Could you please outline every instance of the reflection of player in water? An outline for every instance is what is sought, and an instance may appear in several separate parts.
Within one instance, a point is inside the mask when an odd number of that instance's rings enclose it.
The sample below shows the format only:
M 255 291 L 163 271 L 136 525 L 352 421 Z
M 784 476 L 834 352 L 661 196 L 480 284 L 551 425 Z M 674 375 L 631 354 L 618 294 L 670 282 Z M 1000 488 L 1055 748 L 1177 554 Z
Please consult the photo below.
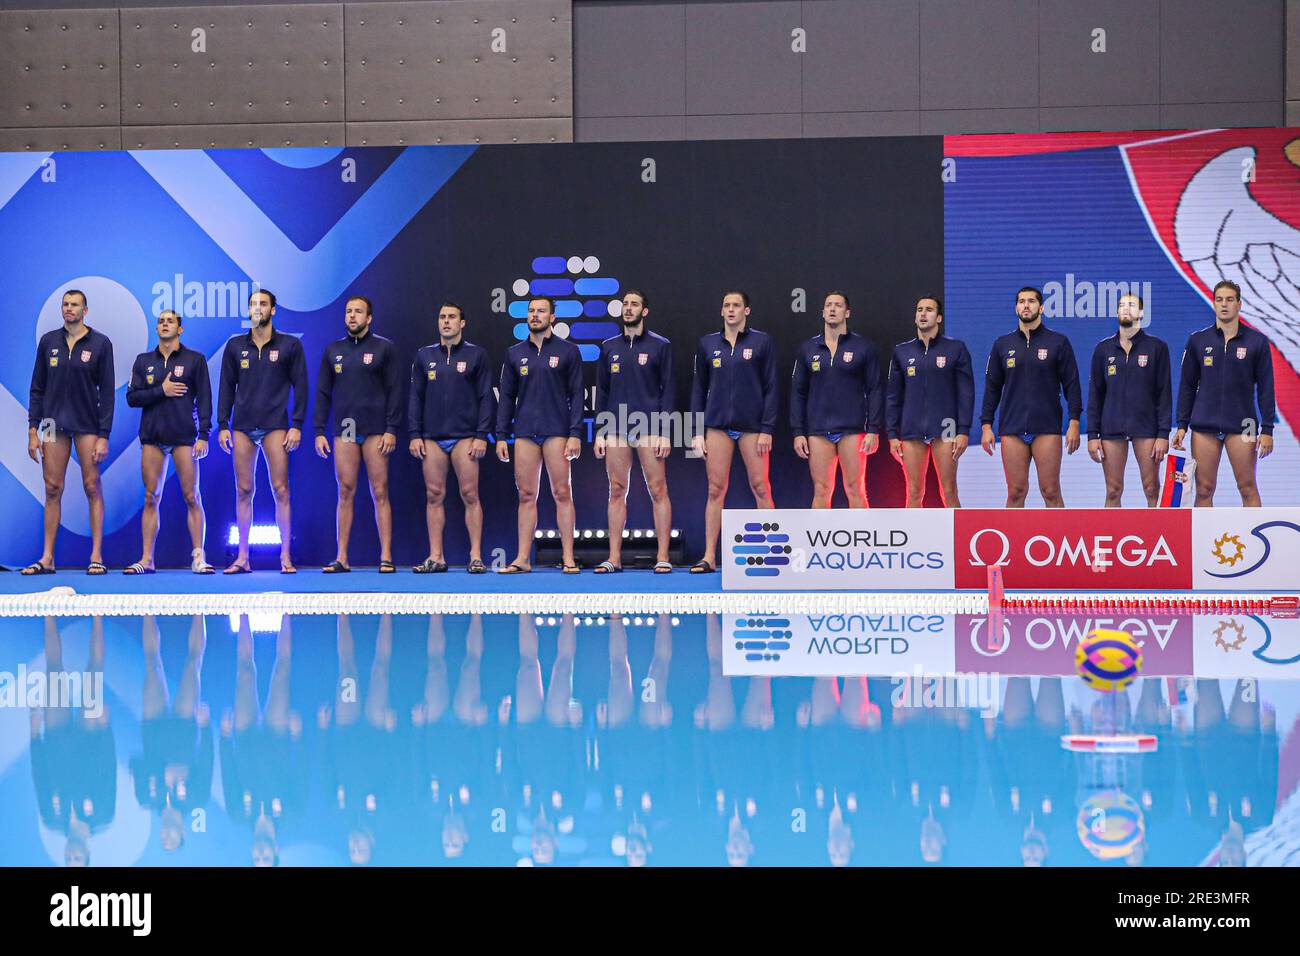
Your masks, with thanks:
M 517 813 L 516 827 L 521 836 L 515 843 L 522 851 L 526 842 L 528 858 L 535 865 L 554 865 L 560 852 L 581 852 L 585 844 L 572 835 L 576 813 L 580 808 L 582 775 L 586 765 L 581 704 L 573 698 L 573 676 L 577 645 L 573 615 L 566 615 L 560 620 L 556 657 L 544 692 L 543 687 L 539 641 L 535 618 L 523 613 L 518 618 L 519 661 L 515 697 L 503 699 L 498 714 L 505 731 L 505 754 L 508 760 L 509 797 Z
M 393 638 L 392 615 L 380 616 L 373 660 L 366 689 L 362 692 L 351 620 L 347 614 L 337 616 L 337 647 L 339 675 L 333 710 L 323 705 L 317 712 L 317 723 L 323 739 L 322 779 L 326 790 L 326 803 L 345 825 L 349 860 L 356 865 L 369 865 L 386 823 L 393 821 L 402 769 L 395 711 L 390 706 L 389 683 Z
M 43 825 L 67 834 L 64 856 L 66 866 L 87 866 L 89 862 L 88 836 L 107 827 L 114 820 L 116 799 L 116 754 L 107 702 L 98 693 L 93 697 L 85 688 L 81 701 L 61 701 L 62 706 L 33 707 L 30 712 L 30 756 L 37 803 Z M 44 648 L 47 688 L 65 676 L 62 641 L 55 617 L 44 618 Z M 104 637 L 102 617 L 92 619 L 86 675 L 104 674 Z
M 608 623 L 609 679 L 606 700 L 597 705 L 596 720 L 602 806 L 608 811 L 604 823 L 612 831 L 611 838 L 629 867 L 647 865 L 660 831 L 668 825 L 677 807 L 677 761 L 673 760 L 671 732 L 673 717 L 668 685 L 673 649 L 673 628 L 669 614 L 656 619 L 652 659 L 644 679 L 636 682 L 640 698 L 635 697 L 626 619 L 614 614 Z
M 429 617 L 426 644 L 427 666 L 423 697 L 412 709 L 415 780 L 413 795 L 418 812 L 431 814 L 434 831 L 440 841 L 443 860 L 459 863 L 484 862 L 483 853 L 492 848 L 489 834 L 491 809 L 503 803 L 501 769 L 496 760 L 497 730 L 482 695 L 483 619 L 479 614 L 469 617 L 465 648 L 454 692 L 450 688 L 446 655 L 445 617 L 436 613 Z
M 225 711 L 221 719 L 220 759 L 225 808 L 232 819 L 253 825 L 253 865 L 270 866 L 278 864 L 277 830 L 282 823 L 299 815 L 305 803 L 307 777 L 302 745 L 302 723 L 300 715 L 291 709 L 289 693 L 292 649 L 292 628 L 290 616 L 283 615 L 275 646 L 275 659 L 264 709 L 260 704 L 253 635 L 247 615 L 241 615 L 236 645 L 237 663 L 234 709 Z
M 881 707 L 872 700 L 872 686 L 866 677 L 844 677 L 842 689 L 838 678 L 814 677 L 808 699 L 801 702 L 796 710 L 796 723 L 801 729 L 804 770 L 801 781 L 800 806 L 811 803 L 810 811 L 818 823 L 809 822 L 809 831 L 826 832 L 825 853 L 832 866 L 849 866 L 857 847 L 878 858 L 881 842 L 892 827 L 893 794 L 888 755 L 888 736 L 883 730 Z M 876 696 L 883 697 L 888 692 L 876 681 Z
M 1074 839 L 1073 805 L 1074 764 L 1070 754 L 1062 749 L 1060 737 L 1068 729 L 1062 684 L 1060 677 L 1042 677 L 1035 700 L 1029 677 L 1009 677 L 1000 719 L 986 716 L 983 721 L 988 748 L 988 766 L 994 807 L 999 817 L 1007 822 L 1009 834 L 1020 841 L 1018 856 L 1024 866 L 1045 866 L 1055 852 L 1059 857 Z
M 178 850 L 185 840 L 184 817 L 193 809 L 204 807 L 210 797 L 214 763 L 214 746 L 208 705 L 201 701 L 201 674 L 206 643 L 205 619 L 198 614 L 191 618 L 187 642 L 187 654 L 174 702 L 170 697 L 162 660 L 160 632 L 156 619 L 148 615 L 142 621 L 142 642 L 145 660 L 141 716 L 142 754 L 130 760 L 138 803 L 161 814 L 160 836 L 162 848 L 169 852 Z
M 1246 866 L 1245 837 L 1272 822 L 1277 798 L 1279 748 L 1275 713 L 1271 707 L 1260 707 L 1258 682 L 1250 678 L 1234 681 L 1226 713 L 1218 680 L 1198 679 L 1196 685 L 1193 729 L 1177 726 L 1183 747 L 1183 764 L 1193 822 L 1206 838 L 1219 841 L 1218 862 L 1221 866 Z

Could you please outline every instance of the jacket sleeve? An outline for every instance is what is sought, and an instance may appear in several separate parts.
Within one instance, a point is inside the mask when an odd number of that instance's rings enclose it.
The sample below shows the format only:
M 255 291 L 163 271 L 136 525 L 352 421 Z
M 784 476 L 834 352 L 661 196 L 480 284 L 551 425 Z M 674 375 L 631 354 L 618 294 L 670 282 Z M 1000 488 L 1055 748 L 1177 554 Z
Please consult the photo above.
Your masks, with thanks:
M 963 343 L 957 358 L 957 422 L 958 434 L 970 435 L 974 410 L 974 399 L 975 393 L 971 355 Z
M 668 415 L 674 411 L 675 399 L 675 388 L 673 355 L 671 344 L 665 343 L 662 348 L 662 356 L 660 366 L 660 382 L 659 405 L 660 411 Z M 664 418 L 665 423 L 670 419 Z
M 1199 385 L 1200 371 L 1197 354 L 1193 348 L 1193 340 L 1189 337 L 1182 356 L 1176 415 L 1176 425 L 1178 429 L 1186 430 L 1190 423 L 1190 419 Z
M 110 435 L 114 418 L 115 404 L 115 384 L 114 361 L 112 344 L 109 340 L 99 357 L 98 380 L 98 436 L 107 439 Z
M 156 403 L 165 397 L 161 384 L 151 386 L 147 384 L 141 367 L 141 363 L 138 358 L 133 366 L 131 376 L 127 387 L 126 400 L 129 407 L 138 408 L 143 408 Z
M 585 400 L 582 370 L 583 364 L 580 353 L 575 347 L 570 362 L 568 386 L 569 400 L 569 438 L 581 438 L 584 432 Z
M 760 433 L 771 435 L 774 433 L 778 412 L 779 398 L 775 343 L 772 338 L 768 337 L 765 352 L 765 366 L 763 370 L 763 415 L 760 426 Z
M 1255 375 L 1256 381 L 1256 394 L 1261 417 L 1259 429 L 1261 434 L 1272 435 L 1276 421 L 1276 404 L 1274 384 L 1274 373 L 1271 343 L 1266 342 L 1264 348 L 1257 350 Z
M 387 401 L 386 431 L 396 437 L 399 433 L 402 425 L 401 382 L 401 373 L 397 351 L 392 344 L 386 346 L 388 353 L 385 366 L 385 385 Z
M 195 407 L 197 414 L 197 427 L 196 440 L 209 441 L 212 422 L 212 393 L 208 363 L 205 357 L 199 352 L 194 381 L 195 385 Z
M 407 419 L 409 439 L 421 438 L 423 430 L 423 410 L 427 378 L 418 352 L 410 367 L 410 389 L 408 397 Z
M 313 413 L 314 427 L 317 436 L 328 436 L 329 426 L 329 419 L 334 381 L 328 346 L 322 355 L 318 376 L 317 389 Z M 299 390 L 295 387 L 295 413 Z
M 809 382 L 807 368 L 801 348 L 796 355 L 792 373 L 792 383 L 790 399 L 790 422 L 792 431 L 795 436 L 807 436 L 806 421 L 806 406 Z
M 1069 420 L 1077 422 L 1083 418 L 1083 401 L 1077 360 L 1071 344 L 1067 338 L 1058 358 L 1058 367 L 1064 395 L 1066 400 Z
M 885 387 L 885 426 L 887 438 L 892 440 L 900 437 L 904 383 L 899 366 L 897 350 L 893 350 L 887 372 Z
M 1167 438 L 1172 427 L 1172 390 L 1171 363 L 1168 345 L 1163 342 L 1158 355 L 1156 373 L 1158 377 L 1157 388 L 1157 420 L 1158 438 Z
M 294 403 L 291 427 L 301 431 L 305 421 L 308 398 L 308 391 L 309 385 L 305 350 L 300 340 L 295 338 L 296 343 L 294 364 L 291 370 L 291 380 L 294 396 Z
M 37 352 L 30 385 L 28 410 L 29 414 L 29 427 L 38 428 L 44 416 L 43 399 L 46 386 L 48 371 L 48 361 L 44 349 L 38 344 Z
M 218 385 L 218 400 L 217 425 L 219 430 L 229 430 L 235 395 L 236 383 L 238 372 L 234 349 L 231 342 L 227 342 L 223 354 L 220 377 Z
M 996 344 L 991 348 L 986 365 L 985 386 L 981 414 L 981 424 L 992 426 L 1001 397 L 1004 380 L 1004 372 Z
M 477 383 L 479 400 L 478 405 L 479 412 L 475 438 L 486 441 L 489 433 L 493 429 L 494 407 L 494 398 L 491 380 L 489 359 L 485 351 L 478 364 Z
M 1099 344 L 1094 351 L 1091 362 L 1088 389 L 1088 399 L 1085 422 L 1088 439 L 1099 439 L 1101 435 L 1102 412 L 1107 384 L 1105 380 L 1105 364 L 1101 346 Z
M 500 373 L 499 398 L 496 417 L 496 441 L 502 441 L 512 434 L 516 398 L 518 389 L 517 372 L 508 354 Z
M 879 354 L 874 346 L 869 346 L 866 351 L 866 360 L 864 372 L 867 395 L 867 420 L 864 424 L 866 432 L 879 435 L 883 430 L 884 413 L 883 409 L 884 391 L 879 368 Z
M 711 368 L 702 341 L 697 346 L 694 364 L 690 408 L 691 413 L 701 415 L 705 412 Z

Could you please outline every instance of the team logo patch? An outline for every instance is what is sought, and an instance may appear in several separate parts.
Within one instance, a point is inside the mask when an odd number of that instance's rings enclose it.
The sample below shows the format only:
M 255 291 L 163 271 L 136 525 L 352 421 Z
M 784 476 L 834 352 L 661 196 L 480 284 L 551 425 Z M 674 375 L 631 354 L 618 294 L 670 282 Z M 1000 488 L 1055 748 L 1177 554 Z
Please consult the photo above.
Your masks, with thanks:
M 550 356 L 549 359 L 549 366 L 554 369 L 554 368 L 558 368 L 559 362 L 559 356 Z
M 743 359 L 747 361 L 752 359 L 752 348 L 744 348 L 742 354 Z
M 717 368 L 721 368 L 721 359 L 716 357 L 712 361 L 712 367 Z M 51 361 L 56 361 L 55 359 Z
M 90 350 L 82 350 L 80 354 L 81 362 L 86 363 L 91 362 L 92 354 Z
M 848 363 L 852 361 L 854 353 L 851 351 L 846 351 L 843 355 L 843 359 L 844 363 Z
M 173 371 L 174 377 L 179 379 L 184 375 L 185 366 L 181 365 L 175 365 Z
M 49 363 L 50 367 L 57 367 L 58 363 L 58 356 L 50 356 Z
M 1205 367 L 1209 367 L 1213 366 L 1213 355 L 1206 355 L 1204 358 L 1203 363 Z
M 816 372 L 820 370 L 820 364 L 819 360 L 814 360 L 811 364 L 811 371 Z
M 907 366 L 907 375 L 910 377 L 914 377 L 916 374 L 916 366 Z
M 648 353 L 642 353 L 638 355 L 638 364 L 645 366 L 648 362 Z
M 343 367 L 340 363 L 334 363 L 334 370 L 335 374 L 341 374 Z
M 528 366 L 524 365 L 520 367 L 519 371 L 520 377 L 528 375 Z
M 1148 363 L 1149 356 L 1147 355 L 1143 354 L 1138 356 L 1138 367 L 1146 367 Z
M 457 372 L 462 374 L 466 371 L 467 367 L 467 362 L 463 361 L 458 361 L 456 365 Z
M 613 362 L 610 367 L 610 373 L 619 373 L 619 363 Z
M 1115 376 L 1117 373 L 1117 366 L 1113 365 L 1109 365 L 1107 369 L 1107 375 L 1111 376 Z
M 436 381 L 436 370 L 429 370 L 427 373 L 427 381 Z
M 1238 347 L 1236 350 L 1236 357 L 1240 360 L 1245 359 L 1247 354 L 1247 349 L 1244 347 Z
M 1037 356 L 1040 361 L 1045 361 L 1048 356 L 1048 350 L 1045 348 L 1040 348 L 1037 352 Z
M 1016 367 L 1016 360 L 1014 356 L 1006 358 L 1006 369 L 1012 369 Z
M 241 359 L 240 368 L 246 370 L 249 368 L 249 363 L 248 359 Z
M 279 350 L 271 350 L 269 353 L 269 360 L 272 362 L 277 362 L 279 355 Z
M 943 369 L 946 365 L 946 356 L 937 356 L 935 362 L 936 368 Z
M 373 353 L 363 353 L 363 364 L 367 365 L 372 364 L 373 358 Z
M 146 381 L 147 385 L 153 385 L 155 376 L 152 374 L 146 374 Z

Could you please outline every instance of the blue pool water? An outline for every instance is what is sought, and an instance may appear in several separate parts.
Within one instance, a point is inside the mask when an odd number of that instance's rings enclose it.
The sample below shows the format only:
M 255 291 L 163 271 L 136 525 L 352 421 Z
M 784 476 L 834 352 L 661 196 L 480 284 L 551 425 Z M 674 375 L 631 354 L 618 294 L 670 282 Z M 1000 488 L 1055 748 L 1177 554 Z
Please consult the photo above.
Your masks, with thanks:
M 1287 658 L 1236 660 L 1230 628 L 1196 658 L 1150 652 L 1151 672 L 1121 694 L 1101 695 L 1067 674 L 1068 639 L 1055 658 L 972 674 L 964 692 L 915 671 L 845 666 L 875 676 L 727 676 L 725 618 L 707 615 L 622 618 L 428 615 L 344 617 L 8 618 L 0 634 L 0 865 L 409 865 L 710 866 L 741 865 L 1167 865 L 1300 863 L 1296 794 L 1300 664 Z M 1063 750 L 1060 737 L 1069 734 L 1148 734 L 1159 740 L 1153 753 L 1099 754 Z M 54 672 L 84 680 L 75 707 L 31 696 L 74 686 Z

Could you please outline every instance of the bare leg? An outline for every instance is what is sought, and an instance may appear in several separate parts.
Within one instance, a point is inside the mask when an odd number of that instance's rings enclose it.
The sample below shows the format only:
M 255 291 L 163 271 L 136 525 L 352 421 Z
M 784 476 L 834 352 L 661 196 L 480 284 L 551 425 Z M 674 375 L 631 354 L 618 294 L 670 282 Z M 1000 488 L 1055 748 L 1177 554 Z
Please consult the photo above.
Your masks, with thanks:
M 337 649 L 339 678 L 335 701 L 335 721 L 338 726 L 346 726 L 355 724 L 361 715 L 362 705 L 362 696 L 359 683 L 359 669 L 356 661 L 355 644 L 349 615 L 344 614 L 337 617 Z
M 1104 508 L 1118 508 L 1122 506 L 1122 502 L 1128 453 L 1128 442 L 1124 440 L 1103 439 L 1101 443 L 1103 452 L 1102 466 L 1105 485 L 1105 495 Z
M 657 561 L 665 562 L 669 560 L 670 540 L 672 521 L 672 506 L 667 492 L 666 475 L 666 459 L 655 457 L 653 447 L 643 442 L 637 449 L 637 453 L 646 487 L 651 499 L 657 542 Z
M 555 726 L 576 725 L 581 719 L 581 709 L 572 704 L 573 673 L 576 654 L 576 630 L 572 615 L 567 614 L 562 618 L 557 639 L 557 654 L 548 684 L 545 701 L 545 712 L 548 720 Z
M 206 647 L 206 625 L 204 617 L 196 614 L 192 616 L 187 642 L 187 655 L 174 705 L 174 712 L 178 717 L 193 718 L 200 707 L 202 666 Z
M 746 470 L 750 488 L 755 500 L 755 506 L 760 509 L 775 509 L 769 478 L 769 455 L 760 454 L 757 449 L 758 433 L 743 433 L 738 442 L 740 453 Z
M 1212 507 L 1217 483 L 1217 479 L 1224 443 L 1211 434 L 1194 431 L 1191 434 L 1191 454 L 1196 463 L 1195 479 L 1196 485 L 1195 507 Z
M 627 505 L 633 449 L 618 439 L 610 439 L 605 452 L 606 468 L 609 487 L 607 514 L 609 541 L 609 562 L 618 567 L 622 564 L 621 551 L 622 535 L 626 525 Z
M 514 444 L 514 472 L 519 501 L 517 522 L 518 534 L 518 548 L 514 564 L 522 568 L 531 568 L 529 559 L 537 523 L 537 502 L 542 464 L 542 447 L 527 438 L 516 437 Z
M 954 442 L 943 440 L 937 440 L 930 445 L 931 456 L 939 479 L 941 496 L 945 508 L 961 508 L 958 492 L 957 479 L 959 461 L 952 456 Z
M 562 562 L 566 567 L 575 564 L 574 553 L 574 537 L 576 518 L 570 480 L 571 468 L 564 452 L 566 441 L 563 437 L 550 437 L 545 440 L 542 452 L 556 512 L 556 518 L 562 546 Z
M 823 436 L 808 436 L 809 456 L 809 469 L 813 484 L 813 495 L 811 507 L 815 509 L 831 508 L 839 459 L 836 453 L 836 446 Z
M 388 483 L 389 459 L 381 450 L 382 436 L 373 435 L 366 438 L 361 450 L 364 461 L 373 504 L 380 546 L 380 561 L 392 561 L 392 516 Z
M 93 451 L 99 436 L 88 434 L 80 434 L 75 437 L 76 451 L 83 478 L 83 487 L 87 498 L 92 542 L 90 562 L 102 562 L 102 547 L 104 507 L 99 465 L 94 462 Z
M 705 431 L 706 455 L 705 463 L 708 487 L 705 518 L 706 539 L 703 560 L 713 567 L 717 568 L 716 549 L 721 530 L 722 512 L 728 487 L 731 466 L 735 448 L 735 443 L 724 430 L 710 428 Z
M 292 732 L 294 723 L 290 700 L 291 661 L 292 657 L 292 617 L 286 613 L 282 617 L 275 647 L 275 657 L 268 689 L 264 717 L 266 725 L 277 733 Z
M 333 446 L 337 485 L 336 527 L 337 531 L 337 545 L 336 560 L 345 566 L 350 566 L 348 556 L 351 529 L 354 517 L 355 498 L 362 456 L 362 447 L 355 442 L 337 437 Z M 270 442 L 269 435 L 265 442 Z
M 657 620 L 653 656 L 647 676 L 650 682 L 648 686 L 649 694 L 643 695 L 640 707 L 640 721 L 645 727 L 668 727 L 672 722 L 672 709 L 668 699 L 668 682 L 673 649 L 671 615 L 660 615 Z
M 1256 465 L 1257 443 L 1253 441 L 1249 442 L 1240 434 L 1232 434 L 1225 437 L 1224 445 L 1244 507 L 1261 507 L 1261 500 L 1257 488 L 1255 471 Z
M 422 469 L 426 495 L 426 520 L 429 542 L 429 558 L 435 562 L 444 562 L 445 499 L 449 457 L 433 440 L 424 439 L 425 453 L 422 464 Z
M 1031 450 L 1040 490 L 1046 507 L 1055 508 L 1064 508 L 1064 503 L 1060 486 L 1060 472 L 1063 450 L 1063 437 L 1058 434 L 1044 434 L 1035 437 Z
M 236 488 L 236 519 L 239 540 L 237 556 L 231 567 L 247 567 L 249 559 L 249 531 L 252 520 L 252 505 L 255 488 L 255 468 L 258 450 L 257 445 L 243 432 L 236 430 L 233 434 L 234 451 L 233 460 Z
M 166 714 L 170 704 L 160 649 L 160 635 L 156 620 L 152 615 L 146 615 L 142 622 L 142 645 L 145 663 L 145 672 L 142 688 L 142 719 L 147 720 L 156 719 Z
M 241 615 L 237 640 L 237 663 L 233 726 L 236 732 L 243 731 L 256 724 L 259 708 L 257 679 L 252 631 L 247 615 Z
M 519 654 L 519 664 L 516 679 L 516 721 L 522 725 L 535 722 L 542 714 L 544 698 L 539 657 L 539 642 L 534 619 L 530 614 L 520 614 L 518 622 Z M 517 447 L 520 439 L 516 439 Z
M 160 447 L 146 444 L 141 446 L 142 460 L 142 477 L 145 490 L 144 507 L 142 513 L 142 556 L 139 563 L 148 568 L 154 567 L 154 550 L 159 524 L 159 506 L 166 479 L 166 459 Z
M 466 637 L 466 648 L 452 705 L 454 713 L 463 724 L 480 725 L 487 720 L 487 708 L 482 699 L 481 676 L 481 665 L 484 647 L 482 615 L 475 614 L 471 616 Z
M 478 486 L 479 476 L 479 460 L 471 457 L 472 439 L 461 439 L 453 449 L 451 459 L 458 483 L 469 541 L 469 560 L 482 560 L 481 546 L 483 515 Z
M 71 440 L 66 434 L 57 434 L 53 439 L 42 444 L 42 469 L 45 491 L 43 548 L 40 563 L 47 567 L 54 567 L 54 545 L 61 518 L 61 501 L 67 469 L 71 454 Z
M 869 504 L 866 490 L 867 456 L 860 450 L 863 437 L 862 433 L 845 433 L 836 447 L 838 454 L 845 491 L 851 508 L 868 508 Z
M 923 508 L 926 488 L 926 469 L 931 450 L 929 445 L 920 439 L 902 440 L 902 461 L 906 484 L 906 508 Z M 936 469 L 938 466 L 938 455 L 936 454 Z
M 628 635 L 622 618 L 615 614 L 609 621 L 609 648 L 610 670 L 604 725 L 611 727 L 621 726 L 631 717 L 633 706 L 632 676 L 628 654 Z
M 1031 457 L 1030 447 L 1018 437 L 1009 435 L 1001 435 L 1000 440 L 1002 462 L 1007 484 L 1007 493 L 1006 508 L 1023 508 L 1027 497 L 1029 468 Z
M 1152 454 L 1155 444 L 1155 438 L 1137 438 L 1132 441 L 1133 451 L 1138 467 L 1141 481 L 1148 507 L 1158 507 L 1160 491 L 1160 482 L 1159 473 L 1160 463 L 1153 458 Z
M 276 501 L 276 519 L 281 538 L 281 565 L 283 570 L 293 570 L 293 563 L 290 555 L 291 543 L 291 516 L 288 468 L 288 451 L 284 448 L 283 443 L 286 432 L 282 430 L 273 430 L 266 435 L 262 448 Z
M 392 617 L 387 613 L 380 617 L 373 661 L 368 685 L 364 710 L 367 721 L 371 726 L 380 729 L 393 730 L 396 724 L 395 714 L 390 707 L 389 678 L 391 670 L 392 646 Z
M 449 681 L 445 657 L 446 641 L 442 614 L 430 614 L 428 623 L 426 645 L 426 676 L 422 703 L 414 709 L 419 715 L 419 723 L 437 723 L 446 712 L 449 702 Z
M 172 453 L 172 459 L 187 509 L 187 524 L 191 539 L 192 549 L 200 549 L 204 548 L 205 530 L 205 520 L 199 488 L 199 469 L 197 461 L 192 457 L 192 446 L 177 446 Z

